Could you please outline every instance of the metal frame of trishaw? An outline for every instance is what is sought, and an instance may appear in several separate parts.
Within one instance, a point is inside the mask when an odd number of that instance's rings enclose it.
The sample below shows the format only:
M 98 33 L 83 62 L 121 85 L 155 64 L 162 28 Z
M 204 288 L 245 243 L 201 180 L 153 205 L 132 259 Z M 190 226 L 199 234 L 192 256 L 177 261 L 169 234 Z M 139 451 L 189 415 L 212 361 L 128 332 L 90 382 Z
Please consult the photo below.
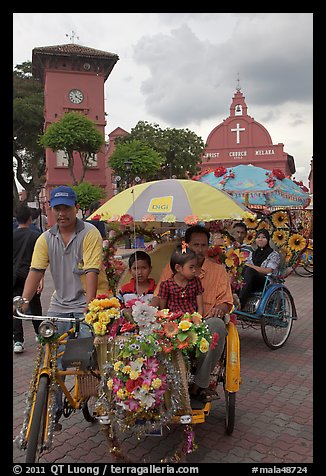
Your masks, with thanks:
M 74 326 L 66 333 L 51 341 L 55 331 L 55 322 L 60 321 L 71 321 L 72 319 L 37 316 L 23 314 L 19 308 L 23 302 L 21 298 L 17 297 L 13 299 L 16 307 L 16 317 L 28 321 L 35 319 L 41 320 L 40 328 L 43 336 L 39 347 L 35 370 L 32 378 L 22 430 L 16 440 L 21 449 L 26 450 L 26 463 L 33 463 L 38 461 L 43 451 L 51 447 L 53 439 L 55 404 L 55 385 L 58 384 L 62 389 L 64 397 L 63 417 L 69 417 L 75 410 L 82 410 L 84 416 L 87 421 L 105 423 L 101 415 L 97 415 L 94 403 L 96 396 L 95 388 L 99 385 L 100 375 L 98 369 L 85 369 L 72 360 L 71 368 L 63 370 L 58 369 L 57 360 L 63 353 L 58 353 L 58 346 L 67 342 L 70 335 L 76 332 Z M 225 431 L 230 436 L 234 430 L 236 393 L 239 389 L 241 381 L 240 374 L 240 346 L 239 337 L 235 324 L 230 321 L 227 325 L 228 333 L 222 356 L 215 370 L 216 385 L 222 383 L 225 397 Z M 202 424 L 210 413 L 212 402 L 202 403 L 202 408 L 192 409 L 191 414 L 177 413 L 172 417 L 171 424 Z M 70 391 L 62 378 L 68 376 L 74 377 L 74 382 Z

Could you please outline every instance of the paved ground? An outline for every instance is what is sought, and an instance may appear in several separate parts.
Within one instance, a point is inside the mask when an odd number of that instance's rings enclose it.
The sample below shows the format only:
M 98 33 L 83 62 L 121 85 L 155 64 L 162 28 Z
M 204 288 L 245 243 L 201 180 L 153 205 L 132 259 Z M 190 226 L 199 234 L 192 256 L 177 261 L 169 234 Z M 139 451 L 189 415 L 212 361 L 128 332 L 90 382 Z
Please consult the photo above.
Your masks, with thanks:
M 312 297 L 313 279 L 291 275 L 287 280 L 287 285 L 294 297 L 298 314 L 298 320 L 294 322 L 292 333 L 284 347 L 275 351 L 269 350 L 264 343 L 259 330 L 238 328 L 241 342 L 241 366 L 242 384 L 237 395 L 235 428 L 231 437 L 224 433 L 224 397 L 221 389 L 221 399 L 213 404 L 211 413 L 204 424 L 196 425 L 195 432 L 198 449 L 187 457 L 187 463 L 273 463 L 300 464 L 313 462 L 313 444 L 312 411 L 313 389 L 312 377 L 313 355 Z M 108 440 L 103 425 L 86 423 L 80 411 L 63 420 L 62 432 L 56 433 L 52 449 L 42 456 L 40 462 L 63 463 L 108 463 L 117 461 L 109 450 Z M 13 355 L 13 410 L 13 436 L 18 435 L 22 425 L 26 394 L 31 376 L 35 357 L 36 344 L 31 324 L 25 322 L 25 353 Z M 183 427 L 175 426 L 169 429 L 165 428 L 162 437 L 152 436 L 140 441 L 125 434 L 121 446 L 131 463 L 146 461 L 155 464 L 174 452 L 183 439 Z M 51 289 L 51 281 L 47 275 L 45 290 L 43 294 L 44 310 L 46 310 Z M 13 446 L 13 461 L 17 463 L 24 462 L 24 452 Z

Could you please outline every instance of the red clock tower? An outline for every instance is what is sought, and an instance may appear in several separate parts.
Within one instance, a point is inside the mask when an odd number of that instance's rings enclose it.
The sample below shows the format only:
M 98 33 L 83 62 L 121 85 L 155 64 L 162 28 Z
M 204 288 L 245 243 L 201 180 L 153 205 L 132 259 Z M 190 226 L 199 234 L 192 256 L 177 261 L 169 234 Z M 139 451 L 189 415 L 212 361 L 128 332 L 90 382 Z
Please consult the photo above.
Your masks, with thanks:
M 59 120 L 67 112 L 78 111 L 84 114 L 95 123 L 104 137 L 106 124 L 104 102 L 104 83 L 108 77 L 119 58 L 116 54 L 98 50 L 75 44 L 60 45 L 34 48 L 32 54 L 32 70 L 33 76 L 43 81 L 44 89 L 44 111 L 45 129 L 52 123 Z M 46 178 L 45 187 L 46 205 L 48 202 L 51 189 L 59 185 L 69 185 L 71 181 L 66 157 L 63 151 L 54 151 L 46 149 Z M 101 185 L 104 189 L 107 185 L 106 174 L 106 151 L 104 145 L 96 155 L 85 174 L 85 180 L 91 183 Z M 82 166 L 79 160 L 75 160 L 75 171 L 77 177 L 81 176 Z M 51 224 L 51 215 L 47 209 L 49 224 Z

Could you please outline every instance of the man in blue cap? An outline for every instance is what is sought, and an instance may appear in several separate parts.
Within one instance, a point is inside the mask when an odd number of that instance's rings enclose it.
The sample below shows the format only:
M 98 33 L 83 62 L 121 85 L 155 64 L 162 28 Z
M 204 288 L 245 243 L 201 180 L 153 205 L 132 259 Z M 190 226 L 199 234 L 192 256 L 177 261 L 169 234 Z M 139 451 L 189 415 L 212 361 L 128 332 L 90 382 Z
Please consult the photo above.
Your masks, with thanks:
M 22 297 L 30 301 L 36 291 L 40 281 L 49 265 L 55 289 L 53 293 L 47 314 L 48 316 L 81 318 L 87 309 L 88 304 L 99 293 L 108 293 L 108 284 L 102 262 L 102 237 L 97 228 L 91 224 L 76 217 L 79 208 L 75 191 L 67 186 L 60 186 L 53 189 L 50 194 L 50 204 L 56 223 L 39 237 L 35 244 L 30 270 L 25 283 Z M 56 425 L 57 430 L 62 429 L 58 421 L 62 413 L 62 396 L 60 391 L 60 397 L 57 402 Z M 62 333 L 69 329 L 74 321 L 58 323 L 58 331 Z M 89 329 L 81 324 L 79 337 L 87 337 L 91 335 Z M 28 305 L 24 305 L 23 311 L 27 310 Z

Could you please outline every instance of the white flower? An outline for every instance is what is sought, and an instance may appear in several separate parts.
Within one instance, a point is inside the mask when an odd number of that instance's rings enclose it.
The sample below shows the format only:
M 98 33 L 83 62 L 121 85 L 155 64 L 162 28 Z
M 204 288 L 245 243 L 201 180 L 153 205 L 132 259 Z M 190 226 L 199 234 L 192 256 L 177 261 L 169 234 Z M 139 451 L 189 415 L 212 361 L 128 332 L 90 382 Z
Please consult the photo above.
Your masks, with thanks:
M 134 397 L 141 402 L 142 406 L 148 409 L 152 407 L 152 406 L 155 402 L 155 398 L 152 395 L 142 388 L 137 388 L 139 389 L 134 390 Z
M 150 324 L 151 324 L 155 323 L 156 319 L 156 308 L 145 303 L 138 301 L 133 305 L 132 310 L 132 315 L 135 322 L 139 327 L 144 327 Z

